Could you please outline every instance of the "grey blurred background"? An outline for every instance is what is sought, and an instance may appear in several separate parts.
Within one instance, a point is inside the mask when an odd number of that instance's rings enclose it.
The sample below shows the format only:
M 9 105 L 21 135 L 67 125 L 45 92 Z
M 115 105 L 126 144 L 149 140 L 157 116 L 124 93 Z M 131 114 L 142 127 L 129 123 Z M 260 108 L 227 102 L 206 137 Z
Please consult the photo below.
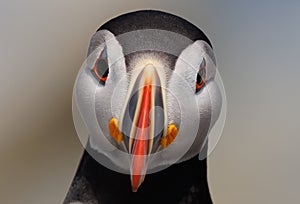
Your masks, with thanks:
M 3 0 L 0 3 L 0 102 L 0 203 L 41 203 L 46 204 L 61 203 L 70 184 L 82 153 L 83 148 L 76 135 L 72 120 L 71 101 L 73 84 L 77 73 L 85 58 L 90 37 L 102 23 L 119 14 L 139 9 L 151 8 L 169 11 L 189 20 L 201 28 L 209 37 L 213 43 L 227 95 L 228 105 L 227 118 L 223 134 L 215 150 L 209 158 L 209 181 L 212 195 L 216 204 L 291 203 L 300 203 L 300 163 L 299 159 L 300 137 L 299 107 L 300 101 L 299 87 L 300 75 L 299 63 L 300 43 L 300 1 L 235 1 L 165 0 L 155 1 L 151 0 L 135 1 L 99 0 L 81 1 L 77 0 L 47 1 L 29 0 L 25 1 Z

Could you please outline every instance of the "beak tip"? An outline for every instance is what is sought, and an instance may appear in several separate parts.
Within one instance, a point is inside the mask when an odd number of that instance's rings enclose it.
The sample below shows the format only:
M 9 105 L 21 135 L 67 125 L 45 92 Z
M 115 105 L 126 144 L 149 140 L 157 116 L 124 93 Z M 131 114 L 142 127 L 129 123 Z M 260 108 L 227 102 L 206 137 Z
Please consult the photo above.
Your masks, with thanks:
M 137 192 L 140 185 L 140 183 L 131 182 L 133 183 L 131 183 L 132 191 L 133 192 Z
M 134 175 L 132 178 L 131 184 L 132 190 L 132 192 L 137 192 L 139 188 L 144 181 L 144 176 L 146 175 L 141 176 L 143 175 Z

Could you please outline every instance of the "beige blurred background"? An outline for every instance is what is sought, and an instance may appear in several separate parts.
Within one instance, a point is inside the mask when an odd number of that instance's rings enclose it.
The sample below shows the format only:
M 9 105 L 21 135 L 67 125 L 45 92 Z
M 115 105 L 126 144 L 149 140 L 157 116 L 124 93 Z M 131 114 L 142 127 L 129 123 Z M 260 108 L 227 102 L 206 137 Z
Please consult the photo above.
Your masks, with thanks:
M 99 0 L 81 1 L 77 0 L 47 1 L 30 0 L 26 1 L 2 0 L 0 4 L 0 124 L 0 203 L 10 204 L 23 203 L 41 203 L 46 204 L 61 203 L 71 182 L 83 150 L 73 126 L 71 108 L 72 87 L 77 73 L 86 55 L 88 43 L 91 36 L 101 24 L 113 17 L 126 12 L 144 8 L 152 8 L 169 11 L 184 17 L 203 29 L 213 43 L 227 95 L 228 105 L 227 119 L 222 137 L 215 150 L 209 158 L 209 180 L 212 195 L 216 204 L 263 204 L 300 203 L 300 178 L 299 174 L 300 168 L 299 154 L 300 144 L 300 131 L 299 112 L 300 96 L 299 91 L 300 71 L 299 67 L 300 5 L 299 1 L 291 1 L 287 3 L 276 1 L 226 1 L 174 0 L 165 0 L 155 1 L 151 0 L 135 1 Z

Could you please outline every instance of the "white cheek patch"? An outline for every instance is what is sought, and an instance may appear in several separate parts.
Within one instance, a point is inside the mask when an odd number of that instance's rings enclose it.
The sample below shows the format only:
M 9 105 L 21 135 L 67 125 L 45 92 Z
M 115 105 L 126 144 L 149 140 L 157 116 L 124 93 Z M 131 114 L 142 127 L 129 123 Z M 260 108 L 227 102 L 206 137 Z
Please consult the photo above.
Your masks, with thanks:
M 108 45 L 107 48 L 108 57 L 109 71 L 109 76 L 105 84 L 116 83 L 124 76 L 126 76 L 126 72 L 125 59 L 123 55 L 123 51 L 121 46 L 114 36 L 113 38 L 111 38 L 105 43 Z
M 119 76 L 126 76 L 126 69 L 124 57 L 122 53 L 122 48 L 112 33 L 105 30 L 103 30 L 96 33 L 91 40 L 92 45 L 89 50 L 89 55 L 83 64 L 76 79 L 73 97 L 73 109 L 77 109 L 78 114 L 83 118 L 82 124 L 78 127 L 86 126 L 86 132 L 89 136 L 91 147 L 101 153 L 105 153 L 115 151 L 116 147 L 112 145 L 111 138 L 108 131 L 108 122 L 111 117 L 117 117 L 121 110 L 122 103 L 118 103 L 118 106 L 113 106 L 109 103 L 112 99 L 113 91 L 117 90 L 120 95 L 114 99 L 123 101 L 122 96 L 125 91 L 126 85 L 126 78 L 122 80 Z M 105 46 L 107 50 L 109 69 L 109 76 L 104 86 L 100 84 L 96 77 L 91 72 L 92 69 L 97 59 L 104 48 Z M 83 140 L 82 143 L 86 145 L 87 136 L 82 133 L 78 137 Z M 75 121 L 79 124 L 80 118 L 74 118 L 75 127 L 77 126 Z M 116 84 L 120 86 L 116 90 Z
M 204 159 L 212 153 L 218 142 L 221 137 L 225 123 L 226 116 L 227 110 L 227 102 L 225 89 L 223 84 L 222 79 L 217 69 L 216 72 L 214 79 L 207 87 L 207 93 L 209 94 L 208 98 L 210 99 L 211 111 L 211 115 L 210 124 L 207 136 L 208 139 L 207 152 L 201 152 L 199 155 L 199 159 Z M 201 106 L 200 102 L 198 106 Z
M 198 68 L 202 60 L 202 56 L 204 55 L 204 52 L 199 49 L 197 49 L 198 47 L 195 43 L 189 46 L 184 50 L 182 52 L 178 58 L 175 65 L 174 74 L 178 74 L 177 75 L 182 77 L 182 80 L 178 80 L 177 84 L 178 83 L 182 83 L 180 82 L 185 81 L 191 89 L 191 90 L 195 90 L 196 77 L 198 72 Z M 180 86 L 180 84 L 177 85 Z
M 96 33 L 93 36 L 91 40 L 89 49 L 88 54 L 89 52 L 89 57 L 87 58 L 89 65 L 93 65 L 98 57 L 102 51 L 105 46 L 107 50 L 108 63 L 109 67 L 109 76 L 106 82 L 106 84 L 112 83 L 117 81 L 121 79 L 121 77 L 126 75 L 126 71 L 125 60 L 122 47 L 115 36 L 110 31 L 106 30 L 101 30 Z
M 76 83 L 73 95 L 73 109 L 77 110 L 81 116 L 86 127 L 86 131 L 90 138 L 90 139 L 95 140 L 101 144 L 103 144 L 103 151 L 112 151 L 112 148 L 103 136 L 103 133 L 98 123 L 95 109 L 96 109 L 95 103 L 96 97 L 96 93 L 103 87 L 100 87 L 88 67 L 83 66 L 76 80 Z M 79 138 L 83 140 L 83 144 L 86 144 L 86 135 L 81 134 Z M 80 123 L 80 118 L 73 118 L 76 128 L 76 122 Z M 81 127 L 83 125 L 78 125 Z
M 190 100 L 196 100 L 199 119 L 199 125 L 197 128 L 198 132 L 194 142 L 187 153 L 180 161 L 186 160 L 198 154 L 206 143 L 209 136 L 209 139 L 208 151 L 203 154 L 200 154 L 200 158 L 203 159 L 207 157 L 213 150 L 221 135 L 225 121 L 226 107 L 226 103 L 225 92 L 222 81 L 217 72 L 216 62 L 214 54 L 210 46 L 206 42 L 199 40 L 190 45 L 182 51 L 176 63 L 173 75 L 177 77 L 171 77 L 170 84 L 174 86 L 171 90 L 175 91 L 180 87 L 188 85 L 189 89 L 185 90 L 191 93 Z M 203 58 L 206 60 L 206 85 L 201 89 L 199 93 L 195 94 L 196 77 Z M 180 113 L 178 108 L 174 109 L 171 106 L 176 103 L 172 100 L 168 102 L 172 105 L 168 106 L 169 117 L 173 119 L 177 123 L 181 123 L 180 119 L 177 117 Z M 224 115 L 216 128 L 214 128 L 214 124 L 218 121 L 219 115 Z M 217 84 L 215 81 L 216 72 L 217 74 Z M 190 106 L 189 101 L 185 105 Z M 223 103 L 221 102 L 223 97 Z
M 195 44 L 198 48 L 196 49 L 199 49 L 204 53 L 203 56 L 205 58 L 206 62 L 206 79 L 209 80 L 215 77 L 216 72 L 217 68 L 216 61 L 213 50 L 212 49 L 205 41 L 196 41 Z
M 173 72 L 168 84 L 166 91 L 166 96 L 168 112 L 168 123 L 175 123 L 176 126 L 180 128 L 177 136 L 175 140 L 166 148 L 160 152 L 156 154 L 157 156 L 152 158 L 154 163 L 167 166 L 180 161 L 181 158 L 185 155 L 192 145 L 196 138 L 197 133 L 198 129 L 198 125 L 201 121 L 197 104 L 194 91 L 191 88 L 186 80 L 181 76 L 175 72 Z
M 206 76 L 207 80 L 211 79 L 215 76 L 216 68 L 215 58 L 212 50 L 209 45 L 205 42 L 201 40 L 198 40 L 183 50 L 178 59 L 176 63 L 174 72 L 182 76 L 193 89 L 195 88 L 196 78 L 197 74 L 199 70 L 199 67 L 204 57 L 206 61 Z

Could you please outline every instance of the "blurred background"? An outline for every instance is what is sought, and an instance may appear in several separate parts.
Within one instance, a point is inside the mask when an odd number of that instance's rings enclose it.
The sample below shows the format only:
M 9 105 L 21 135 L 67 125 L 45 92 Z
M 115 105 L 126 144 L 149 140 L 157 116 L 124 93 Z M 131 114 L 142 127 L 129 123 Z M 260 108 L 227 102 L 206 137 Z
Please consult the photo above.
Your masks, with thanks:
M 85 58 L 90 37 L 100 25 L 114 16 L 134 10 L 152 8 L 171 12 L 185 18 L 201 28 L 209 37 L 213 44 L 221 74 L 227 94 L 227 117 L 223 134 L 215 150 L 209 157 L 209 182 L 212 195 L 216 204 L 263 204 L 300 203 L 300 162 L 299 158 L 300 140 L 299 134 L 300 130 L 299 114 L 300 94 L 299 90 L 300 72 L 299 66 L 300 40 L 300 1 L 248 1 L 244 0 L 234 1 L 190 0 L 186 1 L 172 0 L 163 0 L 157 1 L 149 0 L 137 1 L 99 0 L 81 1 L 77 0 L 49 1 L 27 0 L 28 1 L 2 0 L 0 4 L 0 126 L 0 203 L 41 203 L 46 204 L 61 203 L 67 191 L 75 172 L 83 150 L 75 131 L 72 120 L 71 101 L 73 84 L 77 73 Z

